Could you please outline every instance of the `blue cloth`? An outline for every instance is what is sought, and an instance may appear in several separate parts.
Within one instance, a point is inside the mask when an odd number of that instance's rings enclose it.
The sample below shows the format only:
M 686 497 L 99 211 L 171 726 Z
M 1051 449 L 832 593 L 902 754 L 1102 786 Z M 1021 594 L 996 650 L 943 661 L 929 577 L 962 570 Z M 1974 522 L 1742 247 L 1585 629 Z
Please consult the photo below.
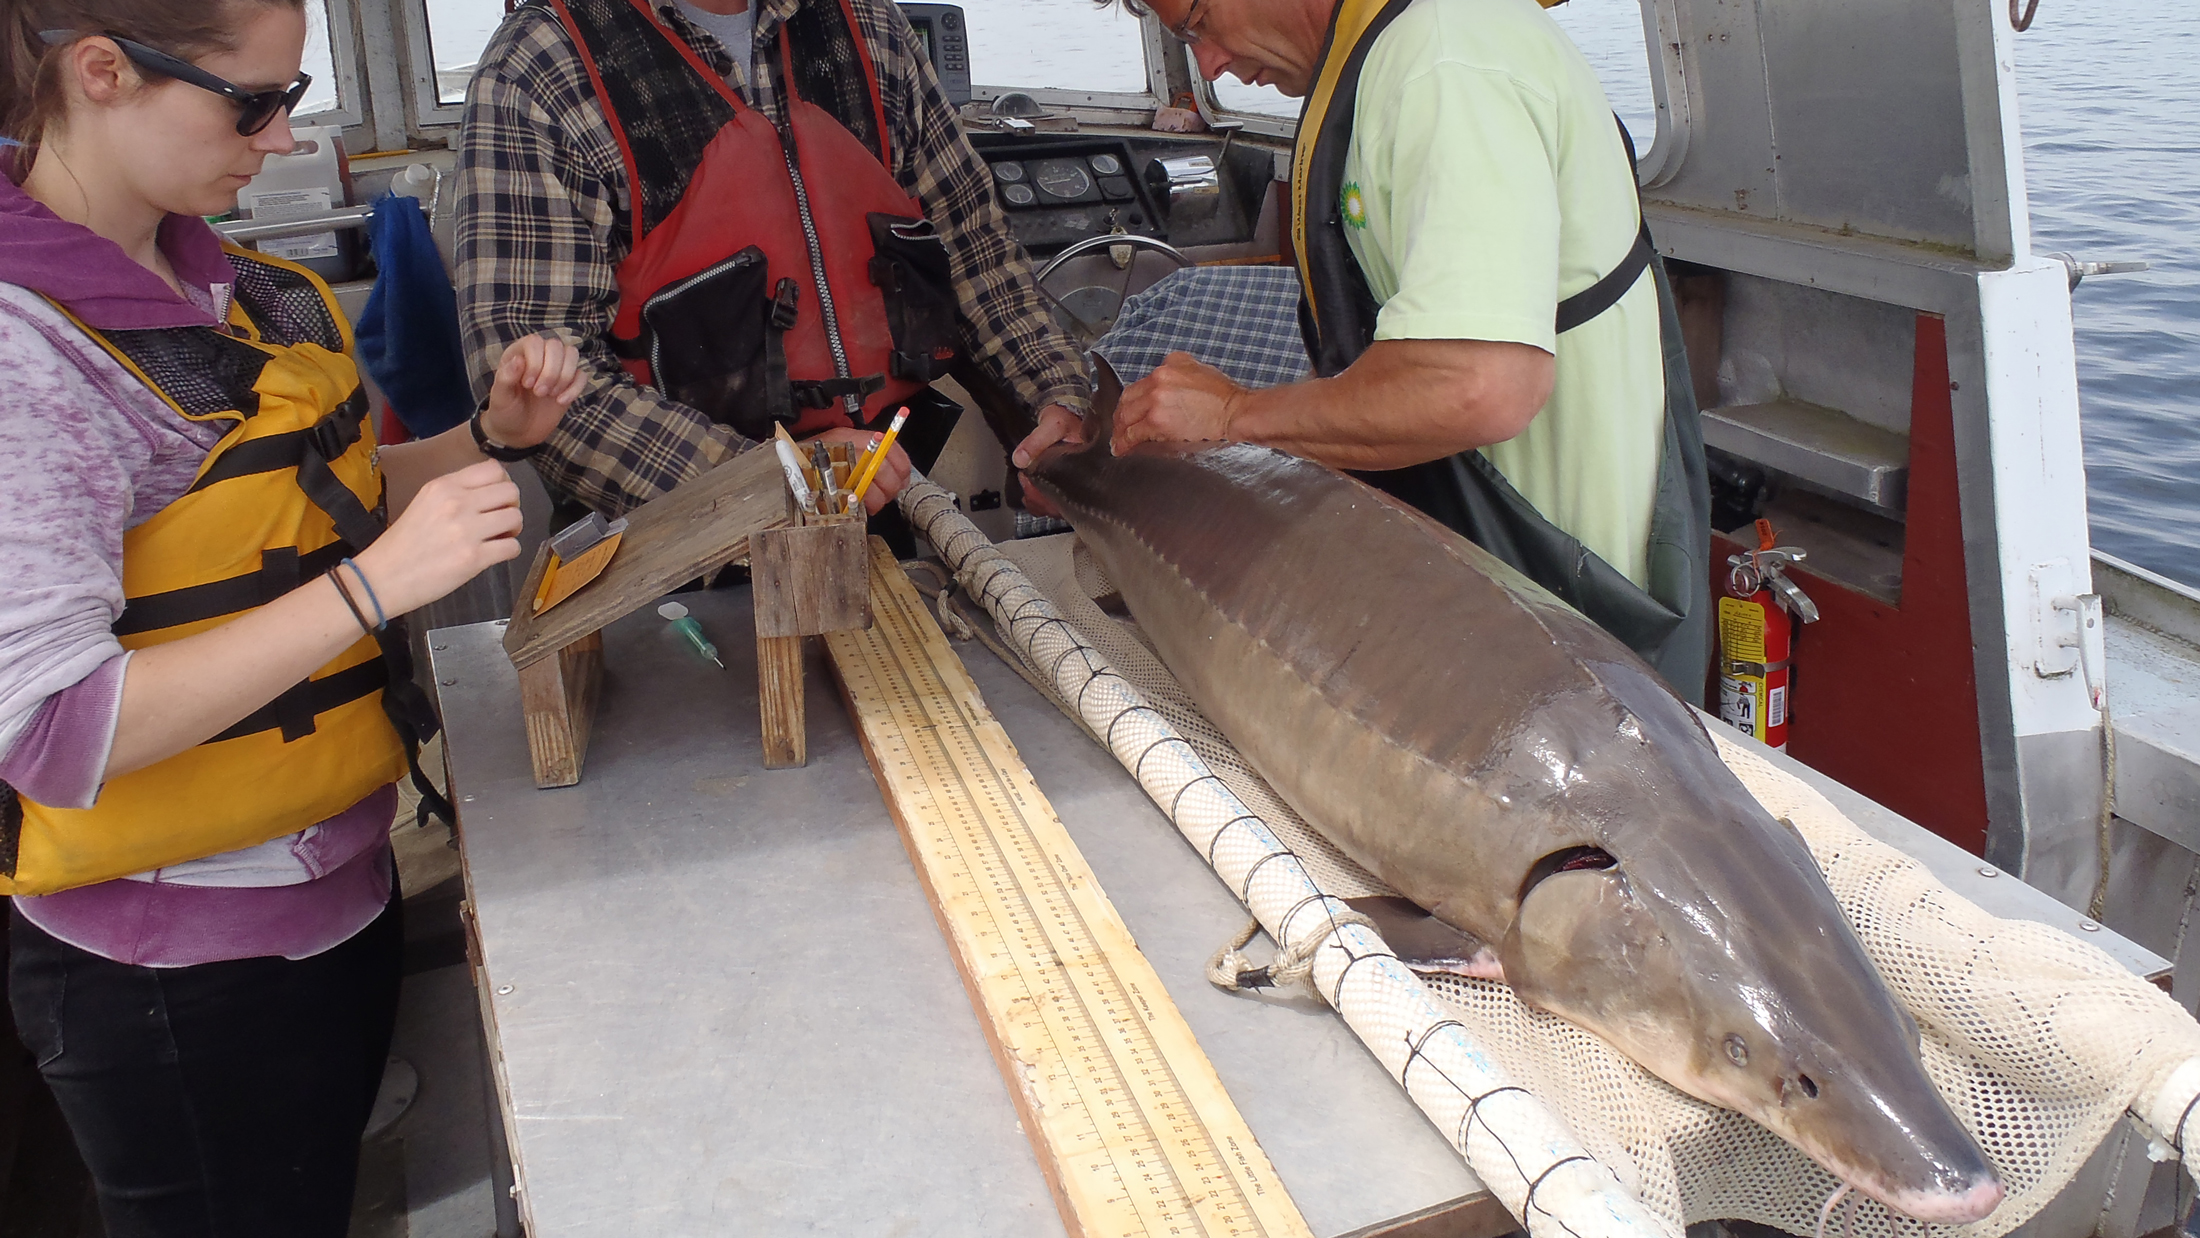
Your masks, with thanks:
M 388 400 L 391 410 L 416 438 L 427 438 L 465 422 L 475 410 L 457 320 L 455 293 L 417 198 L 387 194 L 376 200 L 368 231 L 378 275 L 356 329 L 358 352 L 365 369 Z

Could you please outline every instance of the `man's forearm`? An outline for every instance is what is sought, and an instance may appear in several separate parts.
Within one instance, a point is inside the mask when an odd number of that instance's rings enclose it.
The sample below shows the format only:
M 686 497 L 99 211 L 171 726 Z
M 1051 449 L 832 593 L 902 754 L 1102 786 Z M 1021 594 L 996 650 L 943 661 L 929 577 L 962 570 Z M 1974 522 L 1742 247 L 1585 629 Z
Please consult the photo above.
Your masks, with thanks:
M 749 440 L 692 409 L 639 384 L 609 357 L 609 349 L 599 346 L 582 349 L 588 384 L 533 462 L 548 488 L 558 497 L 569 497 L 608 515 L 617 516 L 665 492 L 751 444 Z
M 1344 469 L 1385 469 L 1403 467 L 1505 441 L 1520 433 L 1549 399 L 1555 369 L 1551 355 L 1529 345 L 1467 340 L 1400 340 L 1377 342 L 1340 375 L 1252 391 L 1238 386 L 1220 372 L 1178 353 L 1124 393 L 1113 432 L 1117 451 L 1142 441 L 1229 440 L 1260 443 Z
M 1059 404 L 1081 415 L 1089 409 L 1089 388 L 1084 360 L 1073 342 L 1059 327 L 1038 288 L 1029 259 L 996 210 L 991 220 L 978 222 L 960 247 L 965 270 L 984 273 L 959 277 L 957 292 L 961 306 L 963 343 L 975 365 L 1034 414 L 1045 406 Z
M 1247 392 L 1229 424 L 1227 437 L 1264 444 L 1343 469 L 1385 469 L 1403 467 L 1509 440 L 1521 432 L 1550 396 L 1551 356 L 1529 346 L 1475 341 L 1379 341 L 1340 375 Z

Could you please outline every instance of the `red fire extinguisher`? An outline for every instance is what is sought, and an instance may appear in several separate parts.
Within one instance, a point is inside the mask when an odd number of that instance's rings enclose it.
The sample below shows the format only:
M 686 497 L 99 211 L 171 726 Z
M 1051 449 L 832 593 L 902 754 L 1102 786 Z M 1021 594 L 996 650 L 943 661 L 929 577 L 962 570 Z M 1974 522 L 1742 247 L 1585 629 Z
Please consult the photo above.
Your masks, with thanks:
M 1720 647 L 1719 714 L 1722 720 L 1778 750 L 1785 750 L 1792 711 L 1792 661 L 1793 622 L 1812 623 L 1820 617 L 1816 606 L 1785 573 L 1786 568 L 1806 557 L 1803 549 L 1775 546 L 1770 523 L 1758 520 L 1759 549 L 1729 557 L 1728 594 L 1718 599 L 1718 627 Z

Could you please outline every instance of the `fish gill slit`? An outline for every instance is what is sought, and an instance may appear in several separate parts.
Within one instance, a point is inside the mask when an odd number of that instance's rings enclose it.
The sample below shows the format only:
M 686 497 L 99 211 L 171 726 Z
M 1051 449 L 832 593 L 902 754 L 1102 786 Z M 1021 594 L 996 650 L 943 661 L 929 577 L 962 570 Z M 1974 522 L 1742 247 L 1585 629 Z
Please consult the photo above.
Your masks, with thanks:
M 1525 901 L 1528 895 L 1545 880 L 1562 872 L 1592 870 L 1606 870 L 1616 866 L 1616 859 L 1605 849 L 1590 844 L 1559 849 L 1544 856 L 1531 867 L 1523 880 L 1519 893 L 1519 901 Z

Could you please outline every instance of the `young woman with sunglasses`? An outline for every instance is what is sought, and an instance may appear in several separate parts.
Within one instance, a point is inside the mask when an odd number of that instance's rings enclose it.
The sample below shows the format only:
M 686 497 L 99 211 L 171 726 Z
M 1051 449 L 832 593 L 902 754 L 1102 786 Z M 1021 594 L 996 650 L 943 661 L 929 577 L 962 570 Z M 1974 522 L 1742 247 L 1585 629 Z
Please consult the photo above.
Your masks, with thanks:
M 225 211 L 268 154 L 288 150 L 306 23 L 301 0 L 10 0 L 0 21 L 0 252 L 0 735 L 0 893 L 11 893 L 10 1007 L 92 1170 L 108 1235 L 344 1235 L 358 1149 L 393 1027 L 402 942 L 388 837 L 406 750 L 402 637 L 386 623 L 517 554 L 517 492 L 499 463 L 547 437 L 580 386 L 574 349 L 539 336 L 513 344 L 472 427 L 373 455 L 345 327 L 325 286 L 299 267 L 224 247 L 200 217 Z

